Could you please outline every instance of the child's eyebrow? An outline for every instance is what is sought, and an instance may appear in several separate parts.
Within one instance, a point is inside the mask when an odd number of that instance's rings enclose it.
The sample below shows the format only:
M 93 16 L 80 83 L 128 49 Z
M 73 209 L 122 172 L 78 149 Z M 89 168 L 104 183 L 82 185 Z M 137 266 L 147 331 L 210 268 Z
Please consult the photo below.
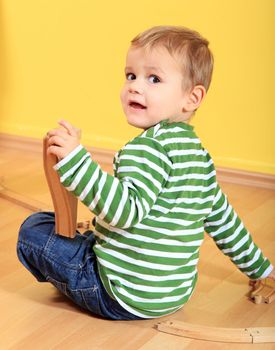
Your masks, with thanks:
M 125 67 L 125 72 L 128 71 L 132 71 L 134 69 L 132 67 L 128 66 Z
M 164 72 L 160 67 L 152 66 L 145 66 L 145 69 L 152 71 L 161 72 L 159 73 L 164 73 Z
M 144 66 L 145 70 L 149 71 L 153 71 L 161 73 L 165 74 L 164 73 L 164 72 L 160 67 L 152 66 Z M 125 69 L 125 71 L 132 71 L 134 70 L 133 67 L 129 66 L 126 66 Z

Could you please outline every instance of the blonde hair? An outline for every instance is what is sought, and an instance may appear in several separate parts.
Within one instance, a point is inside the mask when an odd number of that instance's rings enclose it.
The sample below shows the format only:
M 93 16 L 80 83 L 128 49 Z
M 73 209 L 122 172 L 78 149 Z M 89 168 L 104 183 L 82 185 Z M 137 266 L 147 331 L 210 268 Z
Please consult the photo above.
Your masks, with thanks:
M 137 47 L 142 47 L 151 49 L 158 46 L 164 46 L 172 56 L 179 60 L 179 63 L 182 65 L 184 78 L 185 78 L 184 85 L 189 88 L 199 85 L 203 85 L 207 92 L 211 81 L 214 61 L 213 56 L 209 48 L 208 49 L 209 42 L 197 32 L 181 26 L 155 26 L 137 35 L 131 42 L 132 46 Z

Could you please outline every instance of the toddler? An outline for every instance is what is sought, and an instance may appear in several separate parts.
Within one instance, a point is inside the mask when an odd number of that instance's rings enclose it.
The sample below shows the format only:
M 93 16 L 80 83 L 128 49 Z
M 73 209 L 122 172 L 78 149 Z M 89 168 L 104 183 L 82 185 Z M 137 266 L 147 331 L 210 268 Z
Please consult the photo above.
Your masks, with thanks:
M 59 160 L 55 167 L 65 188 L 79 198 L 96 216 L 95 230 L 71 239 L 56 235 L 54 213 L 37 213 L 30 216 L 21 226 L 18 244 L 18 257 L 39 281 L 49 281 L 80 306 L 106 318 L 118 320 L 127 320 L 156 318 L 173 313 L 181 308 L 190 298 L 196 285 L 199 254 L 205 231 L 212 237 L 220 250 L 229 257 L 236 266 L 252 280 L 275 276 L 272 265 L 256 245 L 218 185 L 212 159 L 201 143 L 189 121 L 204 99 L 210 84 L 213 65 L 213 57 L 208 47 L 208 41 L 198 33 L 183 27 L 160 26 L 149 29 L 133 39 L 126 58 L 125 81 L 121 94 L 121 101 L 128 123 L 143 130 L 139 135 L 125 145 L 114 157 L 114 177 L 104 172 L 80 143 L 78 132 L 69 122 L 62 120 L 59 128 L 48 131 L 49 143 L 48 152 L 57 156 Z

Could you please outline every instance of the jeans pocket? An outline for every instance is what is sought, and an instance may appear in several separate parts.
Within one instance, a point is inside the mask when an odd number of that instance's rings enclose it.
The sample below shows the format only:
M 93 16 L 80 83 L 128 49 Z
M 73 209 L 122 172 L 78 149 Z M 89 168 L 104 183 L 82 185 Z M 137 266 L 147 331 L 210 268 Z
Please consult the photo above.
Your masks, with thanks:
M 98 292 L 98 286 L 96 285 L 90 288 L 74 289 L 69 288 L 67 283 L 63 282 L 61 282 L 47 275 L 46 280 L 52 284 L 62 293 L 78 305 L 85 309 L 86 309 L 91 312 L 99 315 L 103 315 L 102 314 L 100 307 Z
M 61 282 L 47 275 L 46 280 L 49 282 L 54 286 L 63 294 L 71 300 L 76 304 L 84 309 L 88 309 L 90 311 L 98 314 L 99 309 L 97 293 L 93 293 L 94 288 L 82 289 L 71 289 L 66 282 Z
M 46 277 L 47 282 L 49 282 L 55 286 L 59 291 L 67 296 L 69 296 L 68 293 L 67 283 L 63 282 L 61 282 L 49 276 Z
M 99 298 L 98 291 L 98 287 L 99 286 L 95 285 L 94 286 L 90 288 L 85 288 L 77 290 L 81 293 L 81 294 L 83 302 L 83 307 L 93 313 L 103 316 L 102 311 L 101 313 Z

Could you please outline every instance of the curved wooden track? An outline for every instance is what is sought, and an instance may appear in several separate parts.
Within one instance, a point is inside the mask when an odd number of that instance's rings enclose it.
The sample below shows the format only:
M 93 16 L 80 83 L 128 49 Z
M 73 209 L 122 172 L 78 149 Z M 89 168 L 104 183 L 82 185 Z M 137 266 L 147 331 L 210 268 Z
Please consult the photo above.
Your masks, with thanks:
M 161 322 L 156 325 L 156 327 L 159 331 L 188 338 L 218 342 L 239 343 L 266 343 L 275 342 L 275 327 L 244 328 L 226 328 L 212 327 L 204 326 L 177 321 L 168 321 L 164 322 Z

